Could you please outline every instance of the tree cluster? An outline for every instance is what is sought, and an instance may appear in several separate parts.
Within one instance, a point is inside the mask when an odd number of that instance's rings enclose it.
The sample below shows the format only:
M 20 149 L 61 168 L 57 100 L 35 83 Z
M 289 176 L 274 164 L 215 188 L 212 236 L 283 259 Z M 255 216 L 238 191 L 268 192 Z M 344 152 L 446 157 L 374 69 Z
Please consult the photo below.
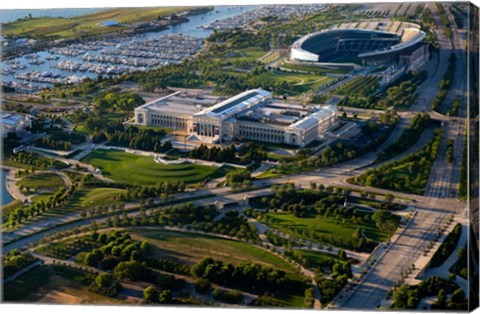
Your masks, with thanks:
M 229 172 L 226 176 L 226 184 L 232 188 L 234 190 L 236 190 L 250 187 L 251 183 L 251 173 L 247 170 L 236 170 L 238 171 Z
M 165 136 L 166 132 L 162 130 L 143 129 L 133 126 L 126 126 L 121 123 L 116 123 L 114 124 L 108 125 L 104 131 L 96 132 L 92 134 L 92 140 L 96 143 L 107 141 L 112 146 L 126 147 L 140 150 L 157 152 L 158 153 L 162 153 L 172 149 L 173 147 L 170 141 L 166 141 L 162 144 L 162 140 Z
M 36 261 L 36 259 L 31 253 L 27 252 L 22 252 L 16 249 L 8 252 L 4 254 L 2 258 L 3 272 L 3 278 L 6 278 L 12 275 Z
M 428 266 L 433 268 L 442 265 L 446 260 L 454 251 L 459 240 L 462 232 L 462 228 L 461 224 L 457 224 L 454 228 L 449 234 L 446 238 L 442 244 L 432 257 Z
M 426 279 L 419 284 L 414 286 L 404 285 L 396 289 L 393 295 L 393 309 L 416 309 L 421 299 L 431 296 L 437 295 L 438 297 L 436 304 L 432 305 L 432 308 L 439 309 L 458 309 L 466 306 L 464 296 L 458 289 L 458 285 L 454 282 L 440 278 L 435 276 Z M 453 294 L 450 304 L 447 303 L 446 293 Z
M 99 267 L 105 270 L 110 270 L 116 268 L 123 261 L 140 261 L 148 256 L 150 249 L 149 244 L 145 241 L 141 243 L 137 241 L 132 241 L 128 233 L 117 230 L 107 233 L 93 233 L 92 236 L 93 241 L 98 242 L 101 246 L 92 250 L 89 252 L 82 252 L 76 256 L 76 260 L 80 263 L 93 267 Z
M 229 304 L 237 304 L 243 301 L 244 296 L 241 290 L 232 290 L 230 291 L 218 289 L 214 289 L 212 294 L 214 299 L 217 300 L 222 301 Z
M 423 133 L 428 127 L 431 121 L 430 117 L 428 113 L 424 112 L 425 113 L 419 113 L 414 116 L 407 127 L 402 134 L 399 139 L 386 148 L 383 152 L 379 154 L 379 160 L 385 160 L 393 156 L 405 151 L 410 147 L 416 143 Z
M 420 193 L 426 186 L 431 167 L 437 156 L 438 150 L 442 136 L 442 131 L 437 129 L 433 138 L 423 149 L 393 162 L 388 163 L 379 167 L 368 170 L 363 174 L 353 179 L 356 184 L 383 188 L 398 191 L 404 191 Z M 396 180 L 394 174 L 401 166 L 403 176 L 402 180 Z
M 220 162 L 225 162 L 234 160 L 237 152 L 235 147 L 233 144 L 228 147 L 224 148 L 217 147 L 215 146 L 210 148 L 203 144 L 190 151 L 189 156 L 191 158 L 211 161 Z
M 116 111 L 125 112 L 125 113 L 133 111 L 137 107 L 144 104 L 145 102 L 141 96 L 135 93 L 128 93 L 110 92 L 94 99 L 94 106 L 99 112 Z
M 260 292 L 263 291 L 277 291 L 284 287 L 287 281 L 286 274 L 284 271 L 262 266 L 254 263 L 245 263 L 234 265 L 214 260 L 211 258 L 205 258 L 192 267 L 192 275 L 199 278 L 203 278 L 215 283 L 230 287 L 246 289 L 250 291 Z
M 431 104 L 432 109 L 439 112 L 441 105 L 442 105 L 451 86 L 453 82 L 455 73 L 455 65 L 456 57 L 455 53 L 451 53 L 449 60 L 449 64 L 447 70 L 444 75 L 442 80 L 439 82 L 439 86 L 440 90 L 432 101 Z
M 32 152 L 28 152 L 22 151 L 10 156 L 10 160 L 17 162 L 26 164 L 34 166 L 40 169 L 45 169 L 50 166 L 54 168 L 59 169 L 67 167 L 67 165 L 63 163 L 55 161 L 56 160 L 44 157 Z

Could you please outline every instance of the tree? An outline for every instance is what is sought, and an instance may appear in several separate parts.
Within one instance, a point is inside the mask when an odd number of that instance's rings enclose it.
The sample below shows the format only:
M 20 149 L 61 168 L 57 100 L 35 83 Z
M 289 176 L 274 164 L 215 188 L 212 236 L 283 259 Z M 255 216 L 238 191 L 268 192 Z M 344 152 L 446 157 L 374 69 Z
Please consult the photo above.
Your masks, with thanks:
M 159 293 L 157 289 L 153 286 L 152 285 L 144 289 L 143 294 L 144 303 L 150 303 L 148 304 L 157 303 L 159 299 Z
M 451 297 L 451 301 L 456 304 L 461 303 L 465 301 L 465 294 L 463 290 L 464 289 L 459 288 L 458 289 L 454 291 Z
M 110 287 L 113 282 L 114 279 L 112 275 L 108 273 L 100 273 L 95 279 L 95 284 L 99 287 L 103 288 L 107 288 Z
M 143 280 L 149 277 L 149 272 L 145 264 L 137 261 L 129 261 L 125 262 L 120 262 L 114 269 L 114 274 L 117 279 L 126 279 L 135 281 L 138 280 Z
M 201 294 L 207 294 L 210 290 L 211 286 L 210 282 L 206 279 L 202 278 L 198 278 L 195 282 L 194 286 L 196 291 Z
M 140 248 L 140 249 L 142 253 L 142 254 L 147 255 L 150 253 L 151 249 L 151 248 L 148 242 L 146 241 L 142 241 Z
M 167 289 L 162 291 L 159 297 L 159 302 L 163 304 L 168 304 L 172 303 L 173 297 L 172 299 L 172 294 L 170 290 Z
M 447 297 L 444 289 L 440 289 L 437 295 L 437 301 L 436 305 L 440 308 L 445 308 L 446 305 Z
M 392 203 L 394 199 L 394 195 L 390 194 L 392 193 L 387 193 L 385 196 L 385 201 L 389 204 L 391 204 Z

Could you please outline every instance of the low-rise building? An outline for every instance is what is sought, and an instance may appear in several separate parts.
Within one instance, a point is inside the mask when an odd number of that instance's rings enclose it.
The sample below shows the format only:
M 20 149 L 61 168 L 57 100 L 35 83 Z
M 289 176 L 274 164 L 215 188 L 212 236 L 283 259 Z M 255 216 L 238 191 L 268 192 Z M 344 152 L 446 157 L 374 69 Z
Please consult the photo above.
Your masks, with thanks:
M 26 129 L 32 127 L 32 120 L 31 116 L 27 114 L 23 114 L 13 113 L 2 112 L 1 115 L 0 127 L 0 131 L 2 135 L 2 137 L 6 137 L 9 133 L 14 133 L 19 134 L 26 131 Z
M 190 134 L 189 138 L 208 143 L 219 143 L 235 140 L 254 140 L 272 143 L 280 143 L 304 147 L 315 140 L 323 138 L 326 132 L 337 123 L 338 109 L 334 106 L 320 106 L 316 105 L 306 106 L 279 102 L 272 97 L 272 93 L 262 89 L 247 90 L 240 94 L 219 102 L 210 96 L 196 97 L 188 97 L 182 92 L 178 92 L 143 105 L 135 109 L 135 123 L 141 125 L 148 125 L 183 130 Z

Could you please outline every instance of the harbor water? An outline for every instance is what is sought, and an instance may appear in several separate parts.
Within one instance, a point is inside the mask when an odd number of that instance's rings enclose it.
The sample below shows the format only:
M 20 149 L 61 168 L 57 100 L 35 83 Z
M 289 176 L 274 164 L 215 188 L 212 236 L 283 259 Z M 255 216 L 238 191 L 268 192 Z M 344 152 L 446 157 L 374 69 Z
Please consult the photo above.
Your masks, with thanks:
M 252 10 L 257 6 L 218 6 L 210 11 L 188 16 L 189 21 L 175 25 L 161 31 L 144 33 L 127 37 L 119 37 L 106 40 L 93 40 L 89 46 L 88 42 L 60 48 L 55 48 L 24 55 L 12 60 L 4 60 L 2 66 L 3 81 L 13 87 L 22 90 L 22 86 L 28 91 L 31 85 L 33 91 L 39 87 L 49 86 L 54 83 L 77 82 L 86 77 L 94 78 L 98 75 L 108 76 L 133 71 L 144 71 L 166 64 L 179 62 L 195 54 L 203 45 L 203 39 L 209 36 L 214 30 L 203 28 L 213 22 L 237 15 L 248 10 Z M 131 48 L 131 55 L 117 55 L 116 59 L 114 49 L 122 51 L 131 46 L 140 46 L 140 49 Z M 165 47 L 165 51 L 149 51 L 148 42 L 151 47 Z M 71 16 L 75 10 L 67 8 L 66 13 Z M 180 42 L 177 46 L 164 44 L 171 42 Z M 170 59 L 162 59 L 162 54 L 166 56 L 174 56 Z M 136 53 L 143 50 L 148 57 Z M 173 51 L 169 51 L 170 46 L 177 49 Z M 52 16 L 57 16 L 61 13 L 57 12 Z M 147 43 L 145 47 L 141 47 L 142 43 Z M 27 11 L 20 14 L 24 16 Z

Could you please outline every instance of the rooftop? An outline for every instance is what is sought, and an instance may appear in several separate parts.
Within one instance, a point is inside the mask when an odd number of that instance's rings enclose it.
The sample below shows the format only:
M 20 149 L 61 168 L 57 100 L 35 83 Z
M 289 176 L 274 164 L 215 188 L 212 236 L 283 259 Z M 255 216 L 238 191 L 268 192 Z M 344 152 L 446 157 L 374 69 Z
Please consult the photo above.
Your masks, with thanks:
M 317 124 L 318 121 L 321 121 L 326 119 L 330 117 L 335 114 L 336 114 L 337 110 L 335 106 L 325 106 L 320 109 L 312 114 L 307 116 L 304 118 L 291 125 L 291 127 L 299 129 L 305 129 Z
M 201 114 L 207 115 L 213 117 L 227 117 L 240 112 L 261 101 L 271 98 L 271 93 L 262 89 L 257 89 L 253 90 L 249 90 L 238 95 L 230 98 L 217 104 L 216 105 L 201 112 Z
M 175 113 L 180 114 L 188 114 L 192 115 L 201 111 L 213 105 L 218 102 L 219 98 L 211 96 L 197 96 L 189 95 L 181 91 L 172 94 L 152 101 L 143 105 L 136 109 L 143 109 L 155 111 L 160 112 Z
M 21 114 L 17 114 L 2 112 L 1 115 L 1 122 L 0 120 L 1 125 L 15 126 L 16 125 L 20 122 L 24 121 L 25 120 L 25 116 Z

